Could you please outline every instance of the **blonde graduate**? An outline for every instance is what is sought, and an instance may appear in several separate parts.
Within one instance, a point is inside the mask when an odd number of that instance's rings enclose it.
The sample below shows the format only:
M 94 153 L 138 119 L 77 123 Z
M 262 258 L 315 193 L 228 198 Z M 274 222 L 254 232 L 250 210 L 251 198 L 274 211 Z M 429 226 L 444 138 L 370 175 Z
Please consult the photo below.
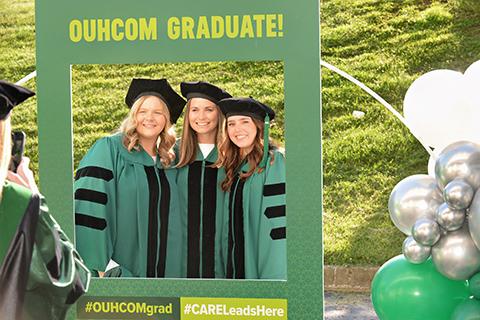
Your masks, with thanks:
M 98 140 L 81 161 L 76 173 L 75 190 L 75 200 L 77 248 L 84 256 L 88 266 L 95 275 L 109 277 L 145 277 L 149 278 L 172 277 L 178 278 L 186 275 L 181 253 L 183 245 L 183 227 L 178 213 L 179 205 L 176 181 L 175 155 L 172 148 L 175 143 L 175 136 L 172 128 L 186 103 L 171 87 L 166 79 L 133 79 L 126 96 L 125 101 L 130 110 L 116 133 Z
M 128 151 L 134 150 L 139 151 L 140 145 L 151 156 L 158 154 L 162 163 L 165 167 L 169 166 L 176 157 L 172 149 L 176 140 L 175 132 L 170 119 L 170 113 L 165 103 L 159 98 L 155 96 L 143 96 L 135 101 L 130 111 L 119 127 L 118 132 L 123 133 L 123 142 Z M 154 130 L 144 130 L 142 127 L 144 121 L 149 121 L 153 123 L 157 126 Z M 146 119 L 147 116 L 152 119 Z

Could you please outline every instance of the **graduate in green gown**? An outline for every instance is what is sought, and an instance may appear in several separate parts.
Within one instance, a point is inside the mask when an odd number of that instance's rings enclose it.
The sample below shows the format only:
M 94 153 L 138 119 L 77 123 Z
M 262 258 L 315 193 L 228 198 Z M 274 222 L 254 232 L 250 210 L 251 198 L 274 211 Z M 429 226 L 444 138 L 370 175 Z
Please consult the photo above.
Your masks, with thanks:
M 222 183 L 222 188 L 227 191 L 226 210 L 223 239 L 226 274 L 226 278 L 243 279 L 286 279 L 286 219 L 285 196 L 285 159 L 283 154 L 270 145 L 268 135 L 270 120 L 274 119 L 275 113 L 271 108 L 251 98 L 230 98 L 219 101 L 219 105 L 226 118 L 227 136 L 220 148 L 220 156 L 217 165 L 224 167 L 226 175 L 225 179 Z
M 180 158 L 177 166 L 178 170 L 177 181 L 179 192 L 181 218 L 186 221 L 187 229 L 183 252 L 187 263 L 187 278 L 225 278 L 225 272 L 222 261 L 220 246 L 223 215 L 224 192 L 219 185 L 225 178 L 224 170 L 212 166 L 217 160 L 218 151 L 217 146 L 223 137 L 223 124 L 224 118 L 217 104 L 219 100 L 231 97 L 226 91 L 206 82 L 181 82 L 181 93 L 187 100 L 187 104 L 184 121 L 182 138 L 180 142 Z
M 88 267 L 100 276 L 117 277 L 167 277 L 172 278 L 185 277 L 184 262 L 181 255 L 183 236 L 181 231 L 186 230 L 180 219 L 177 187 L 176 182 L 175 156 L 172 149 L 175 143 L 175 136 L 171 128 L 178 118 L 185 104 L 185 100 L 172 89 L 166 79 L 133 79 L 125 99 L 126 104 L 132 109 L 121 125 L 118 133 L 101 139 L 95 143 L 81 161 L 75 176 L 75 204 L 76 244 Z M 119 265 L 104 274 L 106 268 L 111 259 Z
M 23 158 L 16 172 L 8 171 L 10 159 L 11 137 L 11 130 L 9 113 L 12 108 L 34 94 L 29 90 L 0 80 L 0 319 L 47 319 L 51 320 L 64 319 L 68 308 L 88 289 L 90 274 L 72 244 L 49 213 L 44 198 L 39 193 L 32 173 L 28 167 L 28 158 Z

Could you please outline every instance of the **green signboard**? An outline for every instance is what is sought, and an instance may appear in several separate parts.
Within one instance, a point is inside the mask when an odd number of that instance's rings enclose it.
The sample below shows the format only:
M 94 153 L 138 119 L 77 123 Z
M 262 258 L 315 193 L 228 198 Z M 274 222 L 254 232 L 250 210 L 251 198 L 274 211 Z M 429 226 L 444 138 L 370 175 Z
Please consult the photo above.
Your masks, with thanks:
M 321 159 L 319 5 L 317 0 L 294 1 L 274 0 L 232 2 L 209 0 L 201 1 L 183 0 L 167 3 L 150 0 L 132 2 L 123 0 L 83 1 L 37 0 L 36 5 L 37 69 L 40 176 L 41 187 L 53 212 L 62 214 L 55 216 L 70 237 L 74 239 L 74 207 L 73 194 L 74 160 L 72 94 L 72 71 L 83 65 L 131 65 L 158 64 L 175 67 L 192 63 L 216 62 L 216 71 L 221 73 L 222 63 L 277 61 L 282 67 L 284 80 L 279 90 L 283 91 L 284 123 L 287 176 L 287 279 L 283 281 L 253 280 L 131 279 L 93 279 L 87 295 L 81 299 L 69 316 L 81 319 L 322 319 L 323 310 L 321 192 Z M 82 95 L 82 88 L 74 88 L 76 94 Z M 240 92 L 249 86 L 246 82 Z

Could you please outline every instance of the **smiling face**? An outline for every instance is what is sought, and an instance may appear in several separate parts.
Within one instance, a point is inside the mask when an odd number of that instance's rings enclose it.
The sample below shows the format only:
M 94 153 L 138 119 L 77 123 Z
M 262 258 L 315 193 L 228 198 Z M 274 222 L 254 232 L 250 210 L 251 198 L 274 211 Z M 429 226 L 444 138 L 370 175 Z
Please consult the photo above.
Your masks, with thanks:
M 158 137 L 165 127 L 167 122 L 168 110 L 164 103 L 160 98 L 153 96 L 147 96 L 143 102 L 139 107 L 136 113 L 135 118 L 137 124 L 136 129 L 139 136 L 139 140 L 141 144 L 148 142 L 156 141 Z
M 217 128 L 219 121 L 219 113 L 218 108 L 215 103 L 207 99 L 201 98 L 192 98 L 189 103 L 189 109 L 188 116 L 190 127 L 197 133 L 198 142 L 203 143 L 215 143 L 215 137 L 217 132 Z
M 253 148 L 253 144 L 255 140 L 257 133 L 257 128 L 252 118 L 248 116 L 236 115 L 238 116 L 230 116 L 227 120 L 227 129 L 228 135 L 231 141 L 244 152 L 249 152 Z

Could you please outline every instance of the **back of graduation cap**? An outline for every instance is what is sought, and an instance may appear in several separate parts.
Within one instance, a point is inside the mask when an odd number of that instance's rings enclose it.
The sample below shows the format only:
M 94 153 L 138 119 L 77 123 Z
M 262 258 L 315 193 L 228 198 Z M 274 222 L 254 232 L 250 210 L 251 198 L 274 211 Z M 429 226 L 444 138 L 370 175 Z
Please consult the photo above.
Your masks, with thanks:
M 34 96 L 35 94 L 34 92 L 22 87 L 8 82 L 0 79 L 0 120 L 4 120 L 9 114 L 12 109 L 17 105 L 21 103 L 30 97 Z
M 186 102 L 170 85 L 166 79 L 153 79 L 133 78 L 124 101 L 130 109 L 136 100 L 143 96 L 151 95 L 160 98 L 166 105 L 170 113 L 170 119 L 172 124 L 176 123 L 186 103 Z
M 218 102 L 223 99 L 229 98 L 233 97 L 229 93 L 222 89 L 214 85 L 207 82 L 199 81 L 195 82 L 183 82 L 180 84 L 181 90 L 182 95 L 187 99 L 198 98 L 203 98 L 209 100 L 218 105 Z
M 220 109 L 227 119 L 231 116 L 242 115 L 258 119 L 264 122 L 264 150 L 262 159 L 259 166 L 263 168 L 266 166 L 269 144 L 269 133 L 270 121 L 274 119 L 275 113 L 270 107 L 250 97 L 246 98 L 230 98 L 224 99 L 219 102 Z

